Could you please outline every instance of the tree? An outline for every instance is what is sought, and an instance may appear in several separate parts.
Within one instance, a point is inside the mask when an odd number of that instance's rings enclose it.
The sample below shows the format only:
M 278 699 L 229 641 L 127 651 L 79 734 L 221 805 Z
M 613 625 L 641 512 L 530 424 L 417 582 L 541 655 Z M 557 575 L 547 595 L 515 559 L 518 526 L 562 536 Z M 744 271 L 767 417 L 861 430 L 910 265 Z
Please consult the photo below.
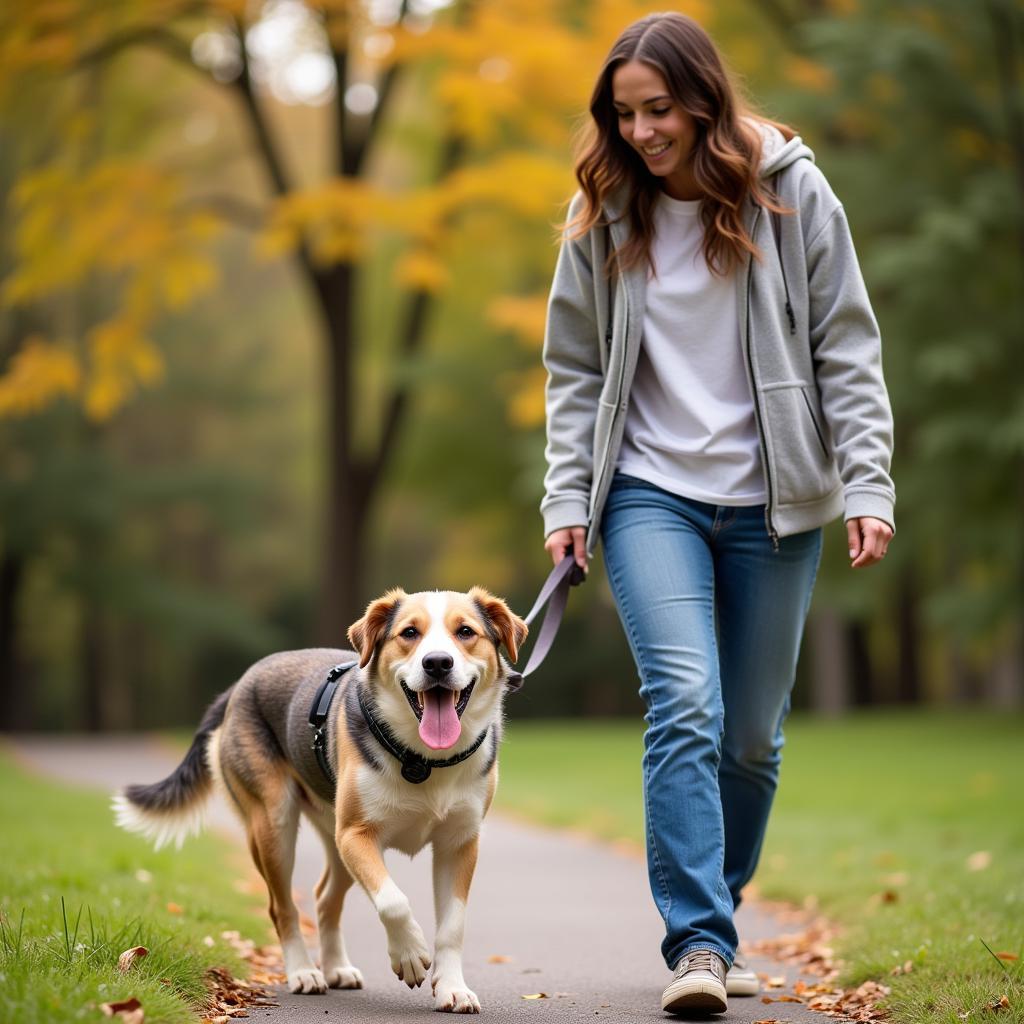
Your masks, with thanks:
M 37 380 L 37 404 L 74 391 L 92 415 L 103 418 L 159 373 L 162 357 L 145 336 L 149 323 L 217 284 L 209 244 L 225 221 L 251 228 L 263 251 L 292 253 L 323 325 L 329 449 L 324 519 L 325 548 L 320 636 L 333 640 L 366 598 L 362 583 L 370 510 L 392 459 L 408 407 L 411 381 L 405 369 L 421 351 L 436 298 L 451 286 L 444 264 L 466 210 L 486 206 L 548 226 L 571 188 L 563 151 L 568 118 L 583 106 L 590 75 L 565 75 L 565 67 L 595 67 L 612 34 L 639 11 L 639 5 L 606 3 L 584 10 L 529 1 L 370 4 L 341 0 L 315 5 L 286 0 L 258 5 L 252 15 L 236 0 L 79 3 L 17 6 L 6 13 L 6 90 L 15 89 L 22 73 L 81 74 L 101 66 L 115 73 L 137 47 L 157 52 L 233 94 L 266 181 L 260 192 L 210 195 L 183 170 L 109 157 L 83 168 L 65 152 L 19 185 L 18 267 L 5 284 L 6 301 L 16 303 L 54 292 L 99 271 L 120 279 L 121 301 L 90 335 L 87 354 L 69 362 L 67 348 L 51 340 L 35 340 L 0 386 L 0 411 L 25 412 L 25 379 Z M 328 99 L 334 139 L 326 173 L 300 185 L 296 155 L 283 142 L 274 83 L 286 69 L 322 83 L 317 102 Z M 388 252 L 395 299 L 390 342 L 373 353 L 360 300 L 382 254 Z M 385 353 L 392 369 L 381 388 L 365 387 L 365 369 Z

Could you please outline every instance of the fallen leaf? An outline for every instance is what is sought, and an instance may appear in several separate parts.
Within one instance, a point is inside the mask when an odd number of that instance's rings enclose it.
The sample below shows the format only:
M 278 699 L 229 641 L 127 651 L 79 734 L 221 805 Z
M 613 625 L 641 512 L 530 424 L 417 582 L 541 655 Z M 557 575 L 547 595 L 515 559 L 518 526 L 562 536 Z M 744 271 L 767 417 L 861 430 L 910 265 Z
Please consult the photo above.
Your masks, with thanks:
M 880 898 L 882 903 L 889 904 L 897 902 L 899 899 L 899 894 L 893 890 L 886 890 L 881 893 Z
M 1017 954 L 1004 951 L 1000 951 L 995 954 L 997 958 L 1007 961 L 1016 961 L 1020 958 Z
M 101 1004 L 100 1008 L 107 1017 L 119 1017 L 122 1024 L 144 1024 L 144 1013 L 141 1002 L 136 998 L 132 997 L 126 1000 Z
M 522 995 L 521 998 L 529 1000 L 544 999 L 548 998 L 548 994 L 542 992 L 541 993 L 527 994 Z
M 149 952 L 147 948 L 142 946 L 138 946 L 127 950 L 121 953 L 118 960 L 118 970 L 122 973 L 126 973 L 133 965 L 138 960 L 147 956 Z
M 1004 993 L 998 1000 L 994 1000 L 985 1007 L 991 1011 L 997 1012 L 1003 1009 L 1007 1009 L 1011 1006 L 1007 996 Z
M 501 963 L 507 963 L 512 962 L 512 957 L 504 955 L 490 955 L 487 962 L 496 964 Z
M 987 869 L 991 865 L 992 857 L 988 851 L 977 851 L 969 856 L 966 860 L 966 866 L 969 871 L 975 872 Z
M 768 978 L 764 983 L 770 988 L 784 988 L 786 985 L 786 978 L 783 976 L 774 976 Z
M 183 908 L 176 903 L 172 902 L 168 902 L 166 906 L 167 911 L 173 914 L 180 914 L 183 912 Z

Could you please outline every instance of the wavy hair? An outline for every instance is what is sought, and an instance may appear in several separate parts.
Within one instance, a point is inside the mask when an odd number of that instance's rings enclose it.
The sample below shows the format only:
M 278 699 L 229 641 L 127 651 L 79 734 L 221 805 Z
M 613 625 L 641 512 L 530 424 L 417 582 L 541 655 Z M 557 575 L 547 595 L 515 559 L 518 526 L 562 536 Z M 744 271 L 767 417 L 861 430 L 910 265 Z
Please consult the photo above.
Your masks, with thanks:
M 661 74 L 672 97 L 696 122 L 696 139 L 691 157 L 693 174 L 702 193 L 701 214 L 704 231 L 703 251 L 711 271 L 723 276 L 738 266 L 746 255 L 761 258 L 744 225 L 743 210 L 748 197 L 772 211 L 791 214 L 761 182 L 759 172 L 762 143 L 757 121 L 777 127 L 788 141 L 795 136 L 792 128 L 754 115 L 725 70 L 719 51 L 705 31 L 691 18 L 674 12 L 650 14 L 627 27 L 610 49 L 594 88 L 589 106 L 591 117 L 574 170 L 585 200 L 581 211 L 565 227 L 575 239 L 585 234 L 596 225 L 605 223 L 604 202 L 612 195 L 624 190 L 627 200 L 622 218 L 630 219 L 630 238 L 617 254 L 623 269 L 651 262 L 655 204 L 660 191 L 659 178 L 648 171 L 640 155 L 620 136 L 611 83 L 617 67 L 632 61 L 642 62 Z M 610 254 L 606 273 L 612 273 Z

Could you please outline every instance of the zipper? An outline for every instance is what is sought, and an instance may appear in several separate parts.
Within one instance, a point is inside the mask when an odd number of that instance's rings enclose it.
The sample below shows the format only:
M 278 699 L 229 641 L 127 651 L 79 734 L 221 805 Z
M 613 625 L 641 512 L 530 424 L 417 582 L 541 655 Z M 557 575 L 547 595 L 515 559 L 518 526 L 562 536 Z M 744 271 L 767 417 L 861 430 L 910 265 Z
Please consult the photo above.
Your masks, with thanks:
M 750 308 L 753 257 L 749 256 L 748 263 L 746 298 L 746 353 L 748 364 L 756 423 L 764 467 L 767 495 L 765 510 L 765 525 L 774 553 L 779 553 L 779 537 L 771 517 L 771 512 L 773 501 L 773 492 L 767 448 L 764 436 L 764 430 L 752 355 Z M 758 206 L 752 227 L 751 236 L 755 236 L 762 209 Z

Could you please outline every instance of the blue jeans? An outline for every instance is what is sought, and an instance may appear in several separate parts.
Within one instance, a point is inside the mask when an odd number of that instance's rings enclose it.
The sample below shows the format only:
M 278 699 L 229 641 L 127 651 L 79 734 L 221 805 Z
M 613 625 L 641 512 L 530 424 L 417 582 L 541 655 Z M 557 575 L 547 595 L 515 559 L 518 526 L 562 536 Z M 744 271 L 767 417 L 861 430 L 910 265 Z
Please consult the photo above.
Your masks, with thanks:
M 764 506 L 725 507 L 679 497 L 639 479 L 616 474 L 604 512 L 602 538 L 608 577 L 641 679 L 640 693 L 647 706 L 643 764 L 648 867 L 651 889 L 667 930 L 661 950 L 670 969 L 690 949 L 711 949 L 732 963 L 738 941 L 732 915 L 757 863 L 777 782 L 783 735 L 803 627 L 810 602 L 821 551 L 821 528 L 781 539 L 774 553 L 765 525 Z

